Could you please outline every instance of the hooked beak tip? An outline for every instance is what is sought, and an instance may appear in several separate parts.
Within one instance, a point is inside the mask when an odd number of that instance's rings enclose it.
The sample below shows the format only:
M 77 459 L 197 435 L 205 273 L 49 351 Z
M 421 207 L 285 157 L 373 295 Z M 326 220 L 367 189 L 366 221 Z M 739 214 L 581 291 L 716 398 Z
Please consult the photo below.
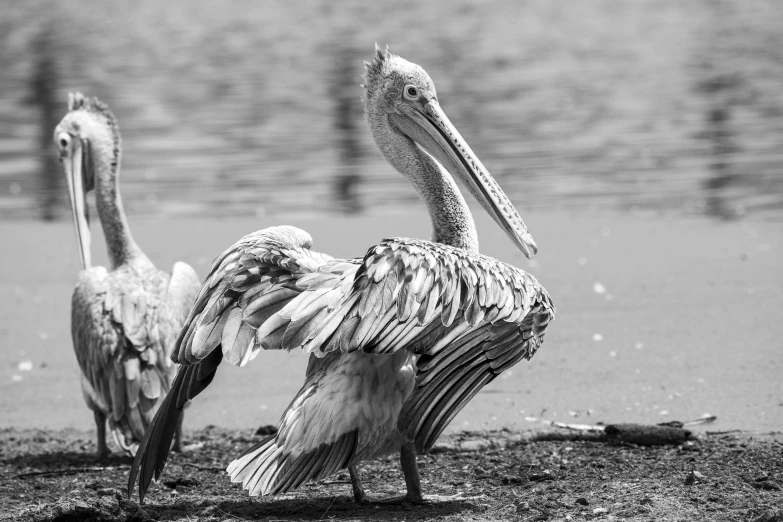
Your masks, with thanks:
M 522 237 L 523 252 L 528 259 L 530 259 L 537 254 L 538 250 L 537 244 L 536 244 L 531 235 L 528 233 Z

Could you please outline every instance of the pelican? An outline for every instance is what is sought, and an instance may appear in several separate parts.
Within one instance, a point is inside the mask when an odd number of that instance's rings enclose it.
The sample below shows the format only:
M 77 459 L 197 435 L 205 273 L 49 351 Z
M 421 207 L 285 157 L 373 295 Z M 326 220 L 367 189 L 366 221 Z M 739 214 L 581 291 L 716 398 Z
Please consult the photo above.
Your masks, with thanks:
M 81 372 L 81 388 L 88 407 L 93 411 L 97 432 L 98 458 L 106 457 L 109 453 L 106 441 L 106 420 L 117 445 L 132 456 L 170 386 L 175 368 L 169 356 L 179 331 L 201 286 L 195 271 L 186 263 L 176 262 L 171 276 L 156 268 L 135 242 L 131 234 L 120 197 L 118 184 L 121 150 L 120 135 L 116 120 L 107 106 L 95 98 L 88 99 L 79 93 L 69 95 L 69 111 L 54 130 L 54 141 L 66 176 L 82 268 L 72 297 L 71 328 L 73 345 Z M 97 209 L 107 244 L 110 269 L 91 265 L 90 234 L 86 194 L 95 188 Z M 176 449 L 182 444 L 178 425 Z
M 129 475 L 128 496 L 132 494 L 137 478 L 142 502 L 153 476 L 157 481 L 165 465 L 172 434 L 183 406 L 208 386 L 222 361 L 242 367 L 263 349 L 301 349 L 310 355 L 304 384 L 281 418 L 278 433 L 248 449 L 228 466 L 230 477 L 254 495 L 281 494 L 347 467 L 357 502 L 367 499 L 355 465 L 364 459 L 399 451 L 407 491 L 404 500 L 417 504 L 423 501 L 415 454 L 427 452 L 451 420 L 482 387 L 522 359 L 529 359 L 537 350 L 555 310 L 548 295 L 534 277 L 517 268 L 479 254 L 476 228 L 468 207 L 449 172 L 458 177 L 524 254 L 531 257 L 537 248 L 519 214 L 440 108 L 432 80 L 422 68 L 377 46 L 372 62 L 365 64 L 364 102 L 368 125 L 383 156 L 412 183 L 427 206 L 433 226 L 432 241 L 392 238 L 370 248 L 363 258 L 340 260 L 311 250 L 312 239 L 306 232 L 290 226 L 269 227 L 244 237 L 216 259 L 183 328 L 172 356 L 181 365 L 170 391 L 143 439 Z

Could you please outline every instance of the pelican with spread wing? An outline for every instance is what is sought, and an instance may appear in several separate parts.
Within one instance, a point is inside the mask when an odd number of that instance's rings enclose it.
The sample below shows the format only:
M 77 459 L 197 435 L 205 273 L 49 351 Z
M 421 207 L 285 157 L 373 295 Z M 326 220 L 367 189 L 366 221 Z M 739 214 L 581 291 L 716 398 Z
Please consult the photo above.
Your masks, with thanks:
M 82 268 L 72 298 L 71 329 L 74 349 L 81 372 L 82 391 L 88 406 L 93 412 L 98 435 L 98 457 L 105 457 L 109 452 L 106 442 L 106 420 L 116 443 L 132 456 L 169 388 L 175 369 L 170 357 L 177 336 L 200 288 L 200 282 L 193 268 L 182 262 L 175 263 L 171 276 L 156 268 L 138 246 L 131 235 L 119 193 L 118 180 L 121 150 L 120 135 L 116 120 L 107 106 L 95 98 L 87 98 L 78 92 L 69 97 L 69 111 L 55 129 L 54 140 L 67 180 Z M 96 207 L 104 231 L 111 267 L 91 266 L 90 233 L 86 194 L 94 189 L 96 193 Z
M 449 172 L 457 176 L 527 257 L 537 248 L 515 208 L 442 111 L 431 79 L 421 67 L 378 47 L 372 61 L 366 64 L 364 95 L 366 115 L 373 136 L 384 157 L 412 183 L 428 207 L 433 227 L 433 240 L 385 239 L 360 259 L 340 260 L 311 250 L 312 238 L 302 230 L 289 226 L 271 227 L 246 236 L 217 258 L 180 335 L 173 358 L 182 365 L 170 391 L 143 440 L 130 474 L 128 494 L 132 493 L 137 478 L 142 501 L 153 477 L 160 477 L 181 409 L 209 385 L 222 361 L 241 367 L 265 349 L 301 349 L 310 354 L 305 382 L 282 417 L 277 434 L 248 449 L 227 467 L 231 478 L 255 495 L 281 494 L 347 467 L 357 502 L 366 498 L 355 465 L 363 459 L 399 451 L 407 488 L 406 500 L 416 503 L 423 501 L 415 453 L 426 453 L 454 416 L 488 383 L 505 370 L 536 353 L 555 311 L 549 296 L 535 278 L 524 271 L 478 253 L 477 231 L 468 207 Z

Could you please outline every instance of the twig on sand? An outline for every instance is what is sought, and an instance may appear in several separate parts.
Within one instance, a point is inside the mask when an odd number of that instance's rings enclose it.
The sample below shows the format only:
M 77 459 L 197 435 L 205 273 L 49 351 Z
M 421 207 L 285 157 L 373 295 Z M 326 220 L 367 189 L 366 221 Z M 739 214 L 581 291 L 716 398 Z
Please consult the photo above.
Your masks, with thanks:
M 713 415 L 706 414 L 698 419 L 683 422 L 681 421 L 672 421 L 660 423 L 657 425 L 662 426 L 666 426 L 678 428 L 682 428 L 685 426 L 692 426 L 706 424 L 714 422 L 718 418 Z
M 532 436 L 530 440 L 535 442 L 554 441 L 569 441 L 602 442 L 606 440 L 605 434 L 601 432 L 573 431 L 567 432 L 551 432 L 538 433 Z
M 81 468 L 70 468 L 54 470 L 30 472 L 16 475 L 16 478 L 25 478 L 37 476 L 59 476 L 83 473 L 98 472 L 119 469 L 116 467 L 83 467 Z
M 707 436 L 717 436 L 730 434 L 735 433 L 739 433 L 743 430 L 736 429 L 732 429 L 734 430 L 716 431 L 706 431 Z
M 576 424 L 565 423 L 532 417 L 525 417 L 525 420 L 529 422 L 540 422 L 543 424 L 554 427 L 583 432 L 604 432 L 605 426 L 598 425 Z
M 684 422 L 683 425 L 697 425 L 711 423 L 717 420 L 717 416 L 713 415 L 706 415 L 698 419 Z
M 323 519 L 331 508 L 335 501 L 336 501 L 337 497 L 334 497 L 324 513 L 319 517 L 319 519 Z

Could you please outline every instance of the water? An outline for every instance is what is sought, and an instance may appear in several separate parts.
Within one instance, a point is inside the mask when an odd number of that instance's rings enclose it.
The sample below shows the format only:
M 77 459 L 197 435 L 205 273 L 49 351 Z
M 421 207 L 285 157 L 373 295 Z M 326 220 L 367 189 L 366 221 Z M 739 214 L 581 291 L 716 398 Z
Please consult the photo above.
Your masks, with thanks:
M 236 4 L 230 10 L 208 1 L 162 6 L 155 2 L 107 2 L 81 9 L 48 1 L 17 3 L 5 9 L 0 28 L 0 152 L 0 216 L 6 219 L 40 217 L 46 204 L 55 217 L 68 211 L 59 170 L 47 181 L 42 176 L 41 140 L 49 141 L 51 123 L 41 130 L 39 106 L 28 104 L 40 49 L 33 44 L 42 30 L 53 39 L 52 53 L 59 81 L 55 89 L 64 115 L 67 91 L 79 89 L 107 100 L 120 121 L 124 146 L 122 189 L 128 213 L 141 216 L 235 216 L 340 212 L 392 213 L 419 203 L 407 182 L 381 159 L 363 123 L 360 90 L 361 60 L 371 57 L 373 41 L 388 42 L 396 52 L 424 66 L 435 81 L 444 110 L 520 209 L 605 208 L 705 214 L 724 220 L 750 215 L 780 219 L 783 202 L 783 9 L 778 0 L 724 1 L 549 2 L 545 0 L 478 2 L 444 0 L 426 4 L 302 3 Z

